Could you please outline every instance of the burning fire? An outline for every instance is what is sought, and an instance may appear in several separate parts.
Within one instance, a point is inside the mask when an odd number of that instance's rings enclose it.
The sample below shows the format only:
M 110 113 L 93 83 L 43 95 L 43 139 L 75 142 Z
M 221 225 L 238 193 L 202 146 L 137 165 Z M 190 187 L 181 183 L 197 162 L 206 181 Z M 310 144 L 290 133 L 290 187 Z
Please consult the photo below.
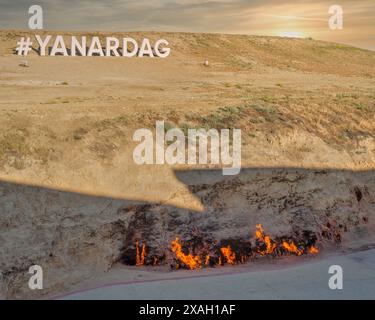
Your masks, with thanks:
M 292 240 L 291 243 L 289 243 L 285 241 L 282 242 L 282 247 L 290 253 L 294 253 L 298 256 L 302 255 L 304 251 L 300 249 L 299 250 Z
M 257 224 L 255 234 L 255 247 L 252 247 L 249 240 L 248 245 L 244 242 L 242 249 L 247 246 L 249 249 L 240 250 L 237 242 L 234 246 L 228 245 L 222 246 L 216 249 L 216 254 L 212 254 L 212 246 L 210 255 L 207 249 L 201 250 L 201 254 L 195 255 L 197 250 L 189 250 L 187 255 L 185 252 L 178 236 L 171 243 L 171 249 L 177 262 L 174 268 L 179 269 L 180 267 L 187 268 L 191 270 L 212 266 L 221 266 L 225 264 L 234 265 L 237 263 L 245 263 L 252 257 L 270 255 L 274 257 L 286 254 L 293 254 L 299 256 L 306 254 L 315 254 L 319 253 L 319 249 L 315 245 L 316 240 L 311 241 L 304 244 L 300 242 L 295 242 L 288 238 L 277 238 L 273 239 L 266 234 L 261 224 Z M 136 266 L 140 266 L 145 265 L 146 253 L 146 247 L 144 242 L 140 248 L 138 240 L 136 243 Z M 161 257 L 153 256 L 148 263 L 154 266 L 160 264 L 165 257 Z
M 222 246 L 221 251 L 223 255 L 226 259 L 227 263 L 231 265 L 234 265 L 236 260 L 236 256 L 234 252 L 232 252 L 231 247 L 228 245 L 227 247 L 223 247 Z
M 195 256 L 190 253 L 187 255 L 182 251 L 182 247 L 180 243 L 179 242 L 179 238 L 177 237 L 172 243 L 171 249 L 175 254 L 177 259 L 185 265 L 191 270 L 198 269 L 196 268 L 201 268 L 201 260 L 199 256 Z
M 263 227 L 261 224 L 257 224 L 256 227 L 256 233 L 255 231 L 256 239 L 259 241 L 263 241 L 266 246 L 265 250 L 263 250 L 259 249 L 259 252 L 261 255 L 272 254 L 276 248 L 276 244 L 274 243 L 273 242 L 269 236 L 265 235 Z
M 145 257 L 146 255 L 145 244 L 142 244 L 142 249 L 140 254 L 139 245 L 138 240 L 136 243 L 136 266 L 141 266 L 145 264 Z
M 205 262 L 205 266 L 209 266 L 210 264 L 210 256 L 208 255 L 206 255 Z
M 309 247 L 309 253 L 314 254 L 315 254 L 319 253 L 319 249 L 313 245 Z

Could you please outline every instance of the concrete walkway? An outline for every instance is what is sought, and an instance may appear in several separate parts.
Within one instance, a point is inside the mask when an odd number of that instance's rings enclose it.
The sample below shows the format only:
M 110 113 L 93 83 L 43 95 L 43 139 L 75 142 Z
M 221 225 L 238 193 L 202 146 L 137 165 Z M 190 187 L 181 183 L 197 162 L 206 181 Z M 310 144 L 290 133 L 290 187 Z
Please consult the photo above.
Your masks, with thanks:
M 64 296 L 62 299 L 311 299 L 375 299 L 375 250 L 369 250 L 336 257 L 330 257 L 322 260 L 306 263 L 283 269 L 264 271 L 253 271 L 194 278 L 161 280 L 105 286 Z M 331 290 L 328 285 L 329 278 L 333 275 L 327 273 L 330 265 L 340 265 L 343 270 L 343 290 Z

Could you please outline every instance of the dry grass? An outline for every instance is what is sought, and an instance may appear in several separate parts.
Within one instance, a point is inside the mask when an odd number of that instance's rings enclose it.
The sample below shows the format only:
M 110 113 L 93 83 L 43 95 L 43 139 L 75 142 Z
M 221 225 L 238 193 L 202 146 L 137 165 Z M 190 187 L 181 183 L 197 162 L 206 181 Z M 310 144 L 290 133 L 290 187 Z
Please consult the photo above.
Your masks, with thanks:
M 274 37 L 263 37 L 202 34 L 162 34 L 173 44 L 173 56 L 162 61 L 129 59 L 67 59 L 60 57 L 40 59 L 32 53 L 27 74 L 11 61 L 19 59 L 7 49 L 12 47 L 16 38 L 22 36 L 22 32 L 0 32 L 0 51 L 5 55 L 0 67 L 13 76 L 0 81 L 9 81 L 0 90 L 2 101 L 0 118 L 3 132 L 9 132 L 0 136 L 0 163 L 15 168 L 33 168 L 34 160 L 47 166 L 52 162 L 66 163 L 66 171 L 79 158 L 101 165 L 103 160 L 108 162 L 129 146 L 133 146 L 132 133 L 139 128 L 154 129 L 156 120 L 165 120 L 165 129 L 179 127 L 186 133 L 189 128 L 242 129 L 242 139 L 257 145 L 258 158 L 267 157 L 268 151 L 283 154 L 285 147 L 277 142 L 284 137 L 299 132 L 324 141 L 329 148 L 349 153 L 375 135 L 375 100 L 373 79 L 375 75 L 375 53 L 347 46 L 327 43 L 310 39 L 286 39 Z M 293 153 L 313 153 L 310 147 L 296 145 L 287 150 L 292 154 L 287 160 L 293 159 Z M 160 38 L 160 32 L 147 35 L 150 39 Z M 371 147 L 366 145 L 365 154 L 371 159 Z M 128 34 L 136 38 L 145 37 L 145 33 Z M 34 79 L 45 79 L 46 86 L 36 83 Z M 202 66 L 206 58 L 210 64 L 209 69 Z M 28 94 L 18 95 L 21 87 Z M 29 133 L 22 132 L 22 128 L 27 128 Z M 278 161 L 283 158 L 272 157 Z

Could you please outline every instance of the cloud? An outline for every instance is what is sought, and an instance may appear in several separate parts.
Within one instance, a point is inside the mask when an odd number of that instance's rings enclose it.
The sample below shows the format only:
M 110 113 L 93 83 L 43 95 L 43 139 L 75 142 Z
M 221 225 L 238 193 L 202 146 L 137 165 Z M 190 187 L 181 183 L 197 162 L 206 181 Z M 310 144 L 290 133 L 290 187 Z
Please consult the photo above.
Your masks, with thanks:
M 298 31 L 305 35 L 331 41 L 346 42 L 370 48 L 375 48 L 373 23 L 375 16 L 375 7 L 372 0 L 359 0 L 355 1 L 341 0 L 340 4 L 344 7 L 344 30 L 335 32 L 327 28 L 328 8 L 333 1 L 321 0 L 316 1 L 308 0 L 297 1 L 263 0 L 108 0 L 104 1 L 94 0 L 43 0 L 36 2 L 44 8 L 45 29 L 70 30 L 95 30 L 99 31 L 114 30 L 121 31 L 142 30 L 239 33 L 252 34 L 278 35 L 283 32 Z M 36 4 L 35 0 L 2 0 L 0 4 L 0 28 L 27 28 L 28 14 L 29 5 Z

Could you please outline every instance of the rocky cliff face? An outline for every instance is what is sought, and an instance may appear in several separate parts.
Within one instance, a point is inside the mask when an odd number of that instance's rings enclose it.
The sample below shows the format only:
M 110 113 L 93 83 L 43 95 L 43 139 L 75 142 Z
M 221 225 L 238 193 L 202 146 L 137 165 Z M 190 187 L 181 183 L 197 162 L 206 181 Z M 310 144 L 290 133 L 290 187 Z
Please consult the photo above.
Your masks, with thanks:
M 374 230 L 375 226 L 375 177 L 372 171 L 359 172 L 327 170 L 275 169 L 245 169 L 239 176 L 223 178 L 218 171 L 196 171 L 176 172 L 177 178 L 189 186 L 189 191 L 202 202 L 205 209 L 201 212 L 159 204 L 141 203 L 97 197 L 8 183 L 2 183 L 0 187 L 0 241 L 1 245 L 0 262 L 2 296 L 8 298 L 27 297 L 31 295 L 27 285 L 29 277 L 28 269 L 33 263 L 43 266 L 45 277 L 43 294 L 56 292 L 93 275 L 110 269 L 115 262 L 132 262 L 135 258 L 135 248 L 136 240 L 146 244 L 148 264 L 153 256 L 157 256 L 162 264 L 171 263 L 174 254 L 170 251 L 171 243 L 177 235 L 186 246 L 195 246 L 195 250 L 201 250 L 202 246 L 211 251 L 218 245 L 232 243 L 240 244 L 234 251 L 254 241 L 255 225 L 261 223 L 272 238 L 289 237 L 301 241 L 307 237 L 316 237 L 317 243 L 322 251 L 329 251 L 336 247 L 344 249 L 357 249 L 375 242 Z M 181 197 L 177 192 L 174 197 Z

